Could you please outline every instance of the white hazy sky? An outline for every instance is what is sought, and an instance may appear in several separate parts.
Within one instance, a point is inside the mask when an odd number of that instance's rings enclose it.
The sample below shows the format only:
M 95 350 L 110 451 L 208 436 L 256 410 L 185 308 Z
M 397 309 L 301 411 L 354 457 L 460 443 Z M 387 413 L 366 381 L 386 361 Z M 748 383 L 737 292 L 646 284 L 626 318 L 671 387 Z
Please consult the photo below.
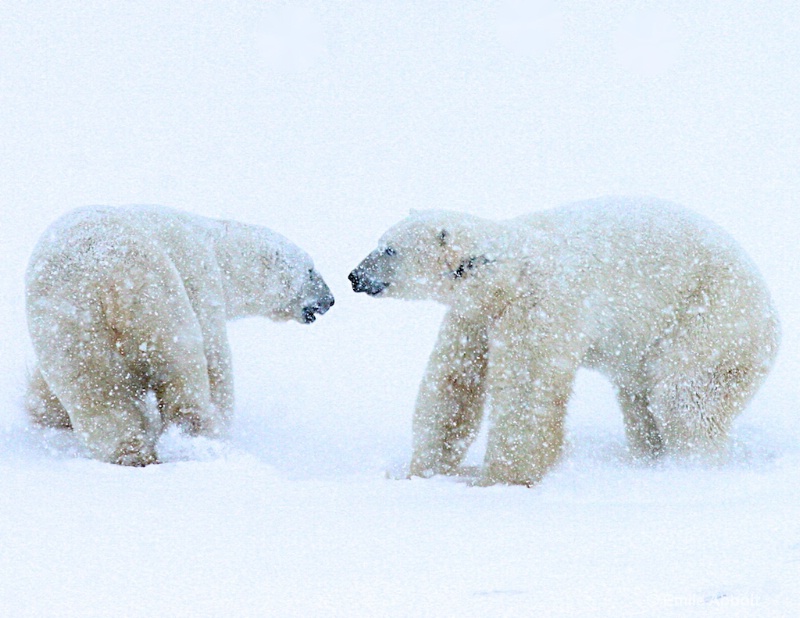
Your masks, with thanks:
M 2 321 L 11 353 L 0 364 L 12 393 L 30 356 L 24 328 L 22 274 L 29 251 L 44 227 L 62 212 L 82 204 L 160 203 L 212 216 L 234 217 L 273 227 L 311 252 L 337 297 L 337 306 L 310 330 L 276 329 L 262 323 L 234 326 L 257 351 L 277 337 L 329 365 L 313 387 L 371 418 L 374 400 L 409 408 L 436 329 L 439 309 L 355 297 L 345 277 L 387 227 L 412 208 L 447 207 L 500 218 L 573 200 L 612 194 L 649 195 L 676 200 L 718 221 L 742 243 L 761 268 L 773 291 L 784 321 L 784 351 L 776 372 L 787 379 L 800 371 L 800 287 L 797 283 L 800 177 L 800 9 L 794 1 L 712 2 L 295 2 L 24 2 L 5 0 L 0 7 L 0 173 Z M 272 369 L 276 383 L 285 383 L 306 367 L 299 357 Z M 236 377 L 246 384 L 248 355 L 243 355 Z M 253 376 L 270 362 L 254 351 Z M 386 372 L 399 373 L 394 385 L 386 385 Z M 391 415 L 398 427 L 406 427 L 408 418 Z M 361 388 L 353 390 L 350 376 L 358 376 Z

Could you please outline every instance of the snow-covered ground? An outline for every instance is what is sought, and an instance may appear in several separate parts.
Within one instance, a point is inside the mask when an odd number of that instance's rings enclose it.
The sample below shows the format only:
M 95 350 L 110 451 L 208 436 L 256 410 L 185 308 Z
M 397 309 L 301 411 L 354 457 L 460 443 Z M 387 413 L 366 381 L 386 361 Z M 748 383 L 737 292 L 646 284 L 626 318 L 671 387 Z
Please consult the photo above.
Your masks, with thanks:
M 794 2 L 361 2 L 5 2 L 0 5 L 0 405 L 0 616 L 800 616 L 800 190 L 800 11 Z M 630 462 L 626 454 L 620 414 L 608 383 L 594 373 L 581 373 L 570 407 L 569 446 L 561 464 L 539 486 L 475 488 L 455 479 L 399 480 L 409 459 L 411 414 L 417 387 L 443 311 L 436 305 L 378 301 L 351 293 L 346 276 L 386 228 L 412 208 L 447 207 L 499 219 L 573 200 L 611 194 L 652 195 L 682 203 L 717 221 L 739 240 L 763 271 L 783 320 L 783 348 L 771 377 L 734 427 L 730 461 L 715 468 L 668 461 L 651 468 Z M 221 444 L 168 433 L 159 445 L 164 464 L 133 470 L 88 460 L 69 434 L 30 429 L 20 408 L 26 369 L 34 361 L 24 321 L 23 274 L 29 252 L 46 224 L 76 205 L 154 203 L 271 226 L 310 252 L 336 296 L 336 306 L 312 326 L 246 320 L 230 324 L 238 410 L 231 440 Z M 471 465 L 481 461 L 481 444 L 468 455 Z

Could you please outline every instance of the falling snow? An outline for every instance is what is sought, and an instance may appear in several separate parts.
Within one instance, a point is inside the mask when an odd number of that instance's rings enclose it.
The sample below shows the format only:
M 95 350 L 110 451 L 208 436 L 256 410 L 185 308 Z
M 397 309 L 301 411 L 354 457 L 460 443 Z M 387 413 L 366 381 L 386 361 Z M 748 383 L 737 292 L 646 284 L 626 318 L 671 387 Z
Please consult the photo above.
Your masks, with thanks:
M 252 0 L 231 2 L 7 2 L 0 9 L 0 326 L 0 614 L 7 616 L 655 616 L 800 616 L 800 286 L 797 279 L 800 136 L 800 16 L 794 2 L 744 3 L 563 3 L 539 1 L 334 3 L 311 0 L 298 8 Z M 762 273 L 782 321 L 782 344 L 770 376 L 730 429 L 727 460 L 711 464 L 667 458 L 651 464 L 631 457 L 614 386 L 598 372 L 580 369 L 568 403 L 563 457 L 535 487 L 472 487 L 468 481 L 484 460 L 489 430 L 482 424 L 457 477 L 406 478 L 412 453 L 414 403 L 446 309 L 435 303 L 380 301 L 353 293 L 347 275 L 389 227 L 415 209 L 450 209 L 496 222 L 603 195 L 652 195 L 682 204 L 728 231 Z M 337 299 L 334 308 L 312 325 L 248 318 L 228 323 L 236 399 L 228 440 L 189 436 L 171 427 L 155 443 L 161 464 L 134 469 L 95 461 L 70 430 L 35 428 L 24 415 L 25 387 L 36 361 L 26 326 L 24 286 L 27 261 L 47 226 L 74 208 L 91 204 L 162 204 L 215 220 L 235 220 L 276 230 L 307 250 Z M 449 265 L 462 280 L 497 256 Z M 617 291 L 585 298 L 586 307 L 615 306 L 623 297 Z M 666 321 L 680 306 L 670 303 L 657 312 Z M 699 294 L 692 309 L 700 317 L 706 300 Z

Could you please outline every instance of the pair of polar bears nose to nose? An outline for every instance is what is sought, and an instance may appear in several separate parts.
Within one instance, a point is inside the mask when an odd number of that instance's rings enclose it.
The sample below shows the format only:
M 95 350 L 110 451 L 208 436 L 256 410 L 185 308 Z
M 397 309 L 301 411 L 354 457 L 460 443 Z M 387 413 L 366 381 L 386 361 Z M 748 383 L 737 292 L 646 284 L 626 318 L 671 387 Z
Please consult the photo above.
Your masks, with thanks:
M 656 200 L 614 198 L 582 202 L 503 221 L 483 219 L 452 211 L 414 211 L 384 234 L 374 248 L 348 276 L 354 291 L 377 297 L 436 300 L 448 308 L 419 390 L 413 417 L 413 447 L 410 476 L 463 475 L 462 462 L 488 410 L 489 426 L 485 463 L 473 483 L 532 485 L 558 461 L 564 440 L 565 415 L 576 372 L 583 366 L 602 372 L 616 388 L 631 456 L 648 460 L 667 455 L 723 459 L 731 423 L 756 392 L 774 362 L 780 339 L 779 320 L 762 277 L 739 245 L 718 226 L 682 208 Z M 157 462 L 155 444 L 163 429 L 175 423 L 194 435 L 223 436 L 233 412 L 233 383 L 225 320 L 251 315 L 310 323 L 334 304 L 333 296 L 306 253 L 283 237 L 262 227 L 204 218 L 159 207 L 93 207 L 71 212 L 48 229 L 33 252 L 27 274 L 27 319 L 38 362 L 30 377 L 26 404 L 38 424 L 74 429 L 92 457 L 119 464 L 139 466 Z M 156 396 L 160 421 L 155 428 L 145 408 L 150 392 Z

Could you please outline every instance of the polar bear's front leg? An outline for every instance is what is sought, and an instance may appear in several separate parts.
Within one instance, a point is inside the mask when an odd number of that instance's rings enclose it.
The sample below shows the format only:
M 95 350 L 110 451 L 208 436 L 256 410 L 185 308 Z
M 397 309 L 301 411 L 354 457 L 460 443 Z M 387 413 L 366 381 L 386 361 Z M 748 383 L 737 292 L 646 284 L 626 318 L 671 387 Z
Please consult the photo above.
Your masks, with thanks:
M 451 311 L 444 319 L 436 345 L 431 355 L 417 398 L 413 426 L 414 451 L 410 469 L 411 475 L 454 474 L 478 432 L 484 404 L 488 344 L 485 318 L 466 318 Z
M 184 269 L 197 269 L 184 274 L 185 289 L 202 335 L 208 386 L 209 406 L 205 414 L 204 427 L 200 432 L 215 437 L 225 434 L 229 428 L 234 406 L 234 391 L 231 355 L 227 334 L 224 294 L 221 283 L 223 276 L 215 266 L 215 259 L 211 256 L 201 253 L 202 247 L 197 249 L 199 253 L 194 264 L 184 264 Z
M 216 433 L 224 432 L 228 429 L 233 411 L 234 401 L 234 396 L 231 357 L 229 346 L 223 330 L 212 350 L 207 349 L 206 354 L 208 365 L 208 370 L 210 393 L 210 401 L 217 419 L 216 424 Z
M 579 353 L 562 333 L 570 332 L 562 325 L 547 324 L 532 326 L 530 313 L 535 309 L 524 307 L 511 307 L 493 327 L 490 334 L 490 355 L 487 388 L 491 411 L 491 421 L 483 474 L 479 484 L 489 485 L 497 483 L 529 485 L 536 484 L 558 460 L 562 451 L 566 408 L 577 368 Z
M 165 426 L 173 424 L 180 426 L 193 435 L 214 436 L 220 434 L 220 422 L 211 405 L 208 364 L 205 352 L 205 341 L 198 315 L 194 312 L 177 271 L 157 263 L 158 267 L 148 271 L 143 283 L 132 291 L 123 290 L 109 296 L 105 320 L 119 342 L 124 357 L 135 369 L 128 372 L 134 375 L 141 373 L 146 381 L 146 387 L 154 392 L 162 421 Z
M 199 314 L 200 322 L 204 340 L 204 352 L 206 360 L 211 409 L 208 411 L 210 435 L 217 436 L 226 433 L 229 428 L 234 406 L 234 395 L 233 374 L 230 349 L 228 341 L 224 314 L 219 313 L 207 318 Z

